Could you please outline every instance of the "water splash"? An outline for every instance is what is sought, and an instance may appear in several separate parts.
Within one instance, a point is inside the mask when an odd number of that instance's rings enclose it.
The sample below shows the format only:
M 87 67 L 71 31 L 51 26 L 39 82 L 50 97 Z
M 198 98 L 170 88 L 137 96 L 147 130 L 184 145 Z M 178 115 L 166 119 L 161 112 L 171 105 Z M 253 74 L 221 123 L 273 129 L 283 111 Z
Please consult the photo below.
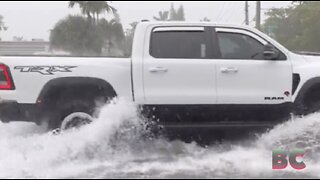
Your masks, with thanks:
M 153 177 L 164 178 L 196 178 L 261 177 L 319 177 L 317 161 L 320 161 L 320 154 L 318 138 L 320 134 L 320 114 L 314 114 L 301 118 L 295 118 L 274 128 L 268 132 L 261 135 L 251 143 L 225 143 L 204 148 L 199 146 L 195 143 L 187 144 L 180 141 L 168 141 L 162 138 L 156 139 L 146 138 L 146 123 L 139 115 L 134 104 L 120 100 L 115 103 L 108 105 L 101 110 L 100 117 L 91 124 L 79 130 L 65 132 L 57 136 L 44 132 L 43 128 L 25 124 L 0 124 L 0 178 L 7 178 L 101 178 L 124 178 L 128 177 L 139 178 L 149 178 Z M 307 168 L 301 171 L 290 169 L 283 171 L 271 171 L 271 150 L 279 148 L 287 149 L 296 148 L 302 148 L 307 150 L 306 160 Z

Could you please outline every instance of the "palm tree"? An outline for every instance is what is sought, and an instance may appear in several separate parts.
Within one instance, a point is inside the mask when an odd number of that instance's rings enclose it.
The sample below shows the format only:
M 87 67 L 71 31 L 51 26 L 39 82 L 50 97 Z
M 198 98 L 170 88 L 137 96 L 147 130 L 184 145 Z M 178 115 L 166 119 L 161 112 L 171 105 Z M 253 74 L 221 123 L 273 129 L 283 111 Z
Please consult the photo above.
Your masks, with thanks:
M 106 1 L 70 1 L 69 3 L 69 7 L 72 8 L 76 5 L 80 5 L 79 6 L 81 10 L 82 14 L 86 15 L 89 19 L 93 19 L 94 21 L 99 20 L 99 15 L 105 12 L 111 12 L 115 14 L 116 13 L 116 9 L 114 7 L 110 6 L 108 2 Z
M 116 9 L 109 5 L 108 2 L 104 1 L 88 1 L 89 10 L 91 11 L 94 16 L 95 16 L 96 20 L 99 20 L 99 15 L 105 12 L 105 11 L 107 12 L 111 12 L 115 14 L 116 13 Z
M 70 1 L 69 3 L 69 7 L 72 8 L 76 5 L 80 5 L 79 6 L 81 10 L 82 14 L 87 15 L 87 16 L 90 20 L 92 18 L 91 13 L 88 8 L 87 3 L 87 1 Z
M 169 15 L 169 11 L 159 11 L 158 15 L 160 16 L 158 17 L 154 17 L 156 16 L 152 17 L 157 21 L 168 21 Z

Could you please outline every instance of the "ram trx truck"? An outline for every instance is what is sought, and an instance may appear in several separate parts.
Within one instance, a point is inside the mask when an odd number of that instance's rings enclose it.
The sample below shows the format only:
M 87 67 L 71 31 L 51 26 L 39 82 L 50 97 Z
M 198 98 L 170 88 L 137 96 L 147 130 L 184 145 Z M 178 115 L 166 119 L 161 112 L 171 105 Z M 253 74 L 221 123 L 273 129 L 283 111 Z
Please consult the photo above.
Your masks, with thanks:
M 2 122 L 19 121 L 26 121 L 38 123 L 47 122 L 50 128 L 64 128 L 78 124 L 81 120 L 92 117 L 98 101 L 107 102 L 114 98 L 121 98 L 131 101 L 140 106 L 143 114 L 167 127 L 192 128 L 201 127 L 224 128 L 228 127 L 271 126 L 278 123 L 292 113 L 301 115 L 320 110 L 320 58 L 316 56 L 296 54 L 291 52 L 269 37 L 257 30 L 244 26 L 222 25 L 200 22 L 196 23 L 176 22 L 140 22 L 137 27 L 134 38 L 131 58 L 81 57 L 38 57 L 0 56 L 0 118 Z

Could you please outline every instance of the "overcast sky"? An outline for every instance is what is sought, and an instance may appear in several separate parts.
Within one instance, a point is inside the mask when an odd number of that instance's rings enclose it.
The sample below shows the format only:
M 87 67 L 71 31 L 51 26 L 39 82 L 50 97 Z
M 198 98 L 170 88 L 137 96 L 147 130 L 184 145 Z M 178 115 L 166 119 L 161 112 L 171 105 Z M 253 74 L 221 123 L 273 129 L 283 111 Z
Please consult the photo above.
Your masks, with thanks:
M 206 17 L 215 22 L 223 23 L 244 24 L 244 1 L 164 1 L 112 1 L 111 5 L 117 9 L 125 28 L 128 28 L 128 23 L 135 21 L 139 21 L 143 19 L 153 20 L 153 16 L 157 15 L 159 11 L 169 10 L 171 2 L 173 2 L 177 9 L 181 3 L 184 5 L 186 17 L 187 21 L 198 21 Z M 48 40 L 50 31 L 54 26 L 56 22 L 70 14 L 81 14 L 78 8 L 72 9 L 68 8 L 68 1 L 28 1 L 30 2 L 18 1 L 0 1 L 0 13 L 4 18 L 5 23 L 9 29 L 5 32 L 0 32 L 0 37 L 4 40 L 12 40 L 12 36 L 22 36 L 26 39 L 38 38 Z M 285 7 L 290 5 L 292 1 L 262 1 L 262 6 L 263 12 L 272 7 Z M 253 1 L 249 3 L 250 5 L 250 21 L 255 17 L 255 2 Z M 106 14 L 106 17 L 111 16 Z

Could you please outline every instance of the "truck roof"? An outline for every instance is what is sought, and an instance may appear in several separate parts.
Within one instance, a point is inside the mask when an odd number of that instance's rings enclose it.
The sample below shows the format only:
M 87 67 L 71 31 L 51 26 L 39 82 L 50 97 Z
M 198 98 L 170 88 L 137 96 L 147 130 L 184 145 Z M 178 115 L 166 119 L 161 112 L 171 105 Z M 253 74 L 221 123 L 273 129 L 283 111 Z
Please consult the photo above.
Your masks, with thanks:
M 152 25 L 155 26 L 157 25 L 162 26 L 168 25 L 181 26 L 216 26 L 223 27 L 234 28 L 251 29 L 255 29 L 251 27 L 246 25 L 226 24 L 212 22 L 208 22 L 190 21 L 143 21 L 138 24 Z
M 145 28 L 151 26 L 151 27 L 154 26 L 210 26 L 222 28 L 233 28 L 247 30 L 254 33 L 270 42 L 275 45 L 284 52 L 288 52 L 288 49 L 287 49 L 276 41 L 274 40 L 270 37 L 253 27 L 245 25 L 230 24 L 226 24 L 211 22 L 203 22 L 195 21 L 197 22 L 187 21 L 143 21 L 139 23 L 139 25 L 140 27 Z

